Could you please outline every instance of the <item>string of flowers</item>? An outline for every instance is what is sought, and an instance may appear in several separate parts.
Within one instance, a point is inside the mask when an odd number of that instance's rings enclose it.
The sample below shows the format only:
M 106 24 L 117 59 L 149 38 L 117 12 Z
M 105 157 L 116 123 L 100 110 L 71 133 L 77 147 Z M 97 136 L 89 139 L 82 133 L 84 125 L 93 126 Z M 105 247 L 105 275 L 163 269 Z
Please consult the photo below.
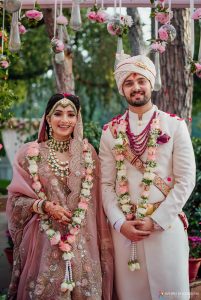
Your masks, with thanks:
M 200 44 L 198 54 L 198 61 L 192 60 L 190 60 L 190 66 L 191 72 L 196 74 L 200 79 L 201 77 L 201 8 L 197 8 L 199 9 L 196 9 L 192 15 L 192 19 L 195 20 L 199 21 L 200 29 Z
M 139 199 L 138 198 L 135 212 L 134 209 L 129 192 L 128 180 L 126 170 L 125 159 L 125 155 L 126 147 L 128 143 L 128 139 L 126 134 L 127 128 L 127 124 L 126 120 L 117 120 L 115 123 L 115 130 L 117 134 L 115 141 L 114 152 L 116 163 L 117 177 L 117 193 L 119 205 L 127 220 L 131 220 L 136 217 L 137 218 L 142 218 L 153 213 L 153 206 L 148 203 L 149 196 L 149 192 L 150 188 L 153 183 L 155 175 L 154 172 L 157 166 L 156 159 L 156 152 L 158 145 L 158 139 L 161 133 L 159 122 L 159 117 L 157 117 L 152 120 L 150 127 L 150 131 L 147 146 L 148 154 L 147 159 L 145 165 L 145 169 L 141 183 L 142 189 Z M 128 262 L 128 266 L 131 271 L 140 270 L 140 264 L 137 258 L 137 254 L 136 243 L 132 242 L 131 245 L 131 254 Z
M 42 215 L 41 216 L 40 224 L 41 228 L 46 234 L 52 246 L 54 245 L 58 245 L 59 249 L 63 252 L 62 257 L 66 264 L 66 269 L 64 279 L 61 285 L 61 291 L 66 292 L 67 290 L 72 291 L 75 286 L 75 282 L 73 281 L 71 261 L 74 256 L 73 250 L 73 246 L 76 241 L 76 237 L 79 232 L 86 215 L 89 203 L 91 199 L 91 190 L 93 186 L 93 169 L 95 168 L 91 150 L 87 140 L 83 140 L 83 153 L 85 172 L 85 176 L 82 182 L 78 206 L 75 210 L 71 219 L 71 221 L 67 226 L 67 234 L 61 236 L 60 231 L 56 231 L 52 226 L 52 222 L 46 214 Z M 38 166 L 37 164 L 40 158 L 39 153 L 39 145 L 37 142 L 33 142 L 28 149 L 26 156 L 29 163 L 28 169 L 33 181 L 32 187 L 38 196 L 39 199 L 43 200 L 47 200 L 44 190 L 39 180 L 38 173 Z

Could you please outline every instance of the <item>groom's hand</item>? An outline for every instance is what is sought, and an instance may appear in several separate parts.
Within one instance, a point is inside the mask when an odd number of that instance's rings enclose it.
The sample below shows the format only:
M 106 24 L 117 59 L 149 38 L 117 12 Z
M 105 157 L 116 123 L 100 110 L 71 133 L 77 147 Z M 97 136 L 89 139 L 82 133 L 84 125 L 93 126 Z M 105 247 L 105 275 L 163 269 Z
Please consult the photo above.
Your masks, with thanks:
M 136 220 L 130 221 L 125 221 L 122 225 L 120 231 L 126 238 L 134 242 L 140 241 L 148 237 L 151 233 L 151 231 L 148 231 L 140 230 L 136 227 L 142 226 L 145 224 L 143 220 L 139 220 L 140 219 Z

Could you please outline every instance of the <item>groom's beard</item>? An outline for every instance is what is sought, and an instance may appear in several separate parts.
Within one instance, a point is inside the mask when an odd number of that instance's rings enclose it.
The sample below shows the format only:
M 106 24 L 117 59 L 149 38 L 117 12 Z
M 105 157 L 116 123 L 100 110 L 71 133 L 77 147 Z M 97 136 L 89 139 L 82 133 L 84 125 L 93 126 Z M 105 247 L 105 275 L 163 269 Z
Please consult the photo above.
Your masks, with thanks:
M 146 95 L 144 91 L 136 91 L 131 93 L 129 98 L 126 98 L 126 100 L 128 103 L 130 105 L 134 107 L 140 107 L 145 105 L 150 101 L 151 97 L 151 95 Z

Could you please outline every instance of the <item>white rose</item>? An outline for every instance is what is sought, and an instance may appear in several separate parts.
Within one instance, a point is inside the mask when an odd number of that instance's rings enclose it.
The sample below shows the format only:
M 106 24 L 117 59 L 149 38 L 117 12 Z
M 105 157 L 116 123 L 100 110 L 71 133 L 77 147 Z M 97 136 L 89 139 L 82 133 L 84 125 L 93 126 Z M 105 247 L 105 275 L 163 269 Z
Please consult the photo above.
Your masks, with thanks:
M 122 197 L 120 201 L 119 199 L 120 204 L 123 204 L 121 205 L 129 203 L 129 198 L 124 197 L 123 199 Z
M 123 204 L 125 205 L 121 205 L 123 206 L 121 207 L 123 212 L 128 212 L 126 213 L 130 212 L 131 206 L 132 205 L 127 204 Z
M 48 229 L 46 232 L 46 233 L 48 236 L 49 237 L 53 237 L 54 236 L 56 232 L 52 229 Z
M 140 207 L 137 209 L 137 213 L 138 213 L 142 215 L 146 215 L 146 213 L 147 209 L 145 208 Z
M 66 253 L 66 251 L 62 256 L 64 260 L 72 260 L 70 259 L 74 257 L 74 254 L 71 252 Z
M 72 218 L 73 222 L 74 222 L 78 224 L 81 224 L 81 220 L 82 221 L 80 217 L 74 217 Z
M 88 197 L 86 196 L 90 196 L 90 190 L 85 188 L 83 189 L 81 189 L 81 193 L 82 195 Z
M 119 170 L 117 175 L 119 176 L 117 177 L 126 177 L 126 170 L 124 169 L 120 170 Z
M 37 173 L 38 169 L 38 168 L 37 164 L 31 164 L 28 168 L 29 172 L 32 174 L 33 174 Z
M 140 266 L 139 262 L 136 262 L 135 265 L 135 270 L 140 270 Z
M 131 272 L 135 271 L 136 267 L 135 269 L 135 263 L 129 263 L 128 266 L 130 271 L 133 271 Z
M 85 156 L 85 160 L 87 163 L 91 163 L 92 161 L 92 157 L 90 153 L 87 153 Z
M 117 138 L 115 141 L 115 145 L 123 145 L 123 139 L 121 138 Z
M 87 189 L 89 189 L 91 186 L 91 184 L 87 182 L 83 182 L 82 184 L 82 188 Z
M 74 287 L 75 286 L 71 283 L 67 284 L 67 287 L 69 291 L 72 291 Z
M 36 161 L 34 159 L 30 159 L 29 162 L 30 165 L 36 165 Z
M 144 179 L 150 180 L 153 180 L 155 178 L 155 174 L 153 173 L 148 172 L 144 173 L 144 177 L 143 175 Z
M 49 229 L 49 225 L 45 223 L 42 223 L 41 226 L 44 231 L 48 230 Z
M 62 292 L 66 292 L 68 289 L 68 284 L 65 282 L 64 281 L 61 285 L 61 290 Z

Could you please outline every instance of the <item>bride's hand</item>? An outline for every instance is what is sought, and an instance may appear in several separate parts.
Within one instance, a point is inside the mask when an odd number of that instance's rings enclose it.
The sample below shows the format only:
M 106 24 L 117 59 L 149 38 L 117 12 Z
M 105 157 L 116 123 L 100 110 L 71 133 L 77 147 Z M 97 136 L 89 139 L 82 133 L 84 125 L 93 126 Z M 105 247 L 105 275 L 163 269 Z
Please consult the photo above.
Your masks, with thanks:
M 44 210 L 50 217 L 51 217 L 56 220 L 60 223 L 64 224 L 64 225 L 68 224 L 71 220 L 72 214 L 71 212 L 65 209 L 61 206 L 58 204 L 54 204 L 56 203 L 48 201 L 45 203 Z

